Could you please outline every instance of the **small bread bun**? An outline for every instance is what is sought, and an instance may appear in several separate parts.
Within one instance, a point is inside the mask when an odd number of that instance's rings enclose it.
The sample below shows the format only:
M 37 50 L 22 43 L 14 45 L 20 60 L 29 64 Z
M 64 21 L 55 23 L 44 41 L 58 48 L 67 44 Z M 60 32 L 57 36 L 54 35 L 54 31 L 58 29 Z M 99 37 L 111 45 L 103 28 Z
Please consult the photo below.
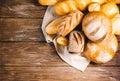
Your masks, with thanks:
M 62 36 L 58 36 L 56 39 L 56 41 L 59 45 L 63 46 L 67 46 L 68 42 L 68 39 L 67 38 Z
M 68 50 L 69 52 L 76 53 L 82 53 L 84 51 L 85 39 L 84 34 L 83 36 L 82 32 L 74 30 L 74 31 L 71 32 L 69 36 Z
M 114 3 L 112 2 L 108 2 L 110 3 L 107 3 L 101 6 L 101 10 L 107 17 L 112 18 L 113 18 L 119 14 L 119 10 L 118 6 Z
M 90 40 L 95 42 L 103 40 L 107 34 L 108 33 L 110 33 L 112 29 L 111 27 L 111 23 L 110 19 L 106 17 L 106 15 L 101 12 L 92 12 L 88 13 L 83 19 L 82 24 L 82 29 L 89 40 L 90 38 Z
M 91 3 L 90 5 L 89 3 L 88 10 L 89 12 L 98 11 L 100 11 L 100 4 L 98 3 Z
M 105 63 L 109 61 L 114 57 L 115 53 L 116 52 L 118 47 L 118 43 L 117 39 L 115 35 L 111 35 L 111 37 L 105 42 L 107 43 L 103 42 L 98 43 L 92 42 L 88 42 L 85 49 L 84 53 L 87 58 L 92 61 L 99 64 Z
M 112 33 L 116 35 L 120 35 L 120 17 L 116 17 L 112 19 Z

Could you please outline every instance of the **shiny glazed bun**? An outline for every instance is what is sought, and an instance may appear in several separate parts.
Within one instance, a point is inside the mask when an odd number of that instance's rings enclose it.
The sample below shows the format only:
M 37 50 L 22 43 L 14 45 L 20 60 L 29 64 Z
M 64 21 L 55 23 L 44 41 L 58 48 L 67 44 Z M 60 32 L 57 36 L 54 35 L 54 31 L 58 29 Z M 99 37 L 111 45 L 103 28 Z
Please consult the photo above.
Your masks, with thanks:
M 111 22 L 109 18 L 107 18 L 105 14 L 101 12 L 96 12 L 98 11 L 94 12 L 91 12 L 86 15 L 83 19 L 82 24 L 82 29 L 89 40 L 90 39 L 92 41 L 96 42 L 104 39 L 108 32 L 109 33 L 110 33 L 112 29 L 111 26 Z

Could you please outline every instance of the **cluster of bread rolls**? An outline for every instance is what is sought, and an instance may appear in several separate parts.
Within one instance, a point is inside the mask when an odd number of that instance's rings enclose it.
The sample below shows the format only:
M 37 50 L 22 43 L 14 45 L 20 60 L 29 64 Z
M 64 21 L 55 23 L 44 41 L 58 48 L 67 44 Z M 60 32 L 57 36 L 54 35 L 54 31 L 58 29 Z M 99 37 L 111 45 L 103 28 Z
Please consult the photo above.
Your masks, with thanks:
M 60 15 L 60 17 L 54 20 L 46 26 L 45 30 L 48 35 L 58 35 L 58 37 L 56 37 L 56 41 L 59 45 L 63 46 L 67 46 L 69 52 L 74 53 L 83 53 L 86 57 L 87 58 L 92 61 L 99 64 L 108 62 L 109 61 L 113 58 L 117 50 L 118 46 L 118 41 L 116 35 L 120 35 L 120 16 L 117 16 L 120 14 L 119 11 L 117 4 L 120 4 L 120 0 L 43 0 L 39 0 L 39 2 L 43 5 L 54 5 L 54 10 L 57 15 Z M 86 11 L 85 13 L 83 12 Z M 87 15 L 86 13 L 87 11 Z

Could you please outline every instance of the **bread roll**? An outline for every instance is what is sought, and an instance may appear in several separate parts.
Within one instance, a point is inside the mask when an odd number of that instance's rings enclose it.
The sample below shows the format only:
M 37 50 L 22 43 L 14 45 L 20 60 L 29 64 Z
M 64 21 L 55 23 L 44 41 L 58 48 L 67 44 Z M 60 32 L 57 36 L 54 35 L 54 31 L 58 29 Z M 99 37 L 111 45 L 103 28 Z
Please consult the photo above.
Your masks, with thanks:
M 77 10 L 77 8 L 74 0 L 67 0 L 60 2 L 56 4 L 55 3 L 54 10 L 56 13 L 56 14 L 60 15 L 64 15 L 71 12 L 75 10 Z
M 58 36 L 56 39 L 56 41 L 59 45 L 63 46 L 67 46 L 68 42 L 67 38 L 62 36 Z
M 89 12 L 98 11 L 100 11 L 100 4 L 98 3 L 91 3 L 90 5 L 89 3 L 88 10 Z
M 47 25 L 45 29 L 46 33 L 50 35 L 57 34 L 58 32 L 58 26 L 60 22 L 61 24 L 62 20 L 63 17 L 61 17 L 59 18 L 54 20 Z
M 118 6 L 114 3 L 113 2 L 109 2 L 109 3 L 104 4 L 101 6 L 101 10 L 107 17 L 112 18 L 113 18 L 119 14 L 119 10 Z
M 72 31 L 70 34 L 69 38 L 68 51 L 74 53 L 80 53 L 84 51 L 84 47 L 85 41 L 84 35 L 80 32 L 78 31 Z
M 87 58 L 92 61 L 99 64 L 108 62 L 109 61 L 114 57 L 115 53 L 117 50 L 118 46 L 118 42 L 116 37 L 114 36 L 116 35 L 110 35 L 112 36 L 108 39 L 106 40 L 108 41 L 104 42 L 106 41 L 97 43 L 93 42 L 88 42 L 85 49 L 84 53 Z
M 63 36 L 65 36 L 70 33 L 73 29 L 77 27 L 77 25 L 81 22 L 83 15 L 83 13 L 81 11 L 78 10 L 74 11 L 69 14 L 63 18 L 61 23 L 58 24 L 59 35 L 60 34 Z
M 116 35 L 120 35 L 120 17 L 116 17 L 112 19 L 112 33 Z
M 70 14 L 66 15 L 54 20 L 46 26 L 45 30 L 47 34 L 51 35 L 59 33 L 60 34 L 63 36 L 65 36 L 69 33 L 76 27 L 77 27 L 77 25 L 81 22 L 83 15 L 83 13 L 78 10 L 71 12 Z
M 57 2 L 59 3 L 55 4 L 54 9 L 56 13 L 56 14 L 60 15 L 64 15 L 71 12 L 75 10 L 79 10 L 78 9 L 83 11 L 84 10 L 85 10 L 90 2 L 90 0 L 65 0 L 61 2 Z
M 89 40 L 90 38 L 90 40 L 95 42 L 103 40 L 107 34 L 108 33 L 110 33 L 112 29 L 111 27 L 111 23 L 110 19 L 105 16 L 107 15 L 105 15 L 101 12 L 92 12 L 88 13 L 83 19 L 82 24 L 82 29 Z

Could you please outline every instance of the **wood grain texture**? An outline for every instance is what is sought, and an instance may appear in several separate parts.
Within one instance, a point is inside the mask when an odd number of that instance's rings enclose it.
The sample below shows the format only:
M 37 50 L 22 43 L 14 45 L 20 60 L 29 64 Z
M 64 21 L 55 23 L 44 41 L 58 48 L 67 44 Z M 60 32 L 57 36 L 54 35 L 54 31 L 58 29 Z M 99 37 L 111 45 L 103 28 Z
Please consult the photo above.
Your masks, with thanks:
M 17 19 L 11 18 L 13 19 L 0 19 L 0 41 L 43 41 L 45 40 L 42 32 L 41 27 L 42 19 Z
M 120 76 L 119 78 L 120 71 L 120 67 L 108 67 L 110 68 L 106 67 L 88 67 L 85 72 L 81 72 L 71 67 L 6 67 L 2 68 L 2 71 L 0 71 L 0 78 L 1 76 L 0 80 L 3 81 L 120 81 Z
M 42 23 L 42 19 L 29 19 L 13 18 L 6 18 L 8 19 L 1 18 L 0 21 L 0 41 L 45 41 L 41 28 Z M 118 36 L 118 40 L 120 41 L 120 36 Z
M 118 50 L 114 58 L 109 62 L 105 64 L 99 65 L 92 63 L 91 63 L 85 71 L 86 72 L 81 72 L 78 70 L 72 67 L 66 63 L 62 60 L 60 58 L 57 54 L 54 48 L 50 45 L 46 43 L 43 35 L 41 29 L 41 25 L 44 14 L 47 7 L 45 6 L 41 6 L 38 2 L 38 0 L 0 0 L 0 81 L 120 81 L 120 43 L 119 44 Z M 119 42 L 120 42 L 120 36 L 118 36 Z
M 22 66 L 26 67 L 31 66 L 29 67 L 40 66 L 55 66 L 53 67 L 61 66 L 59 67 L 63 66 L 67 66 L 68 67 L 69 65 L 65 63 L 65 62 L 60 59 L 56 52 L 54 48 L 47 44 L 42 42 L 43 43 L 37 42 L 18 42 L 20 43 L 13 42 L 11 43 L 7 42 L 3 43 L 4 42 L 0 43 L 0 53 L 1 61 L 2 63 L 0 65 L 3 66 Z M 117 52 L 114 58 L 114 59 L 107 63 L 102 65 L 93 64 L 89 65 L 92 67 L 93 66 L 105 67 L 106 66 L 112 67 L 110 66 L 119 66 L 120 68 L 120 59 L 119 61 L 120 56 L 120 52 Z
M 1 14 L 0 12 L 0 17 L 5 18 L 35 18 L 33 19 L 38 18 L 43 18 L 45 11 L 47 7 L 43 6 L 42 6 L 39 4 L 38 4 L 37 0 L 20 0 L 22 1 L 15 0 L 9 1 L 11 0 L 2 0 L 0 3 L 0 10 Z

